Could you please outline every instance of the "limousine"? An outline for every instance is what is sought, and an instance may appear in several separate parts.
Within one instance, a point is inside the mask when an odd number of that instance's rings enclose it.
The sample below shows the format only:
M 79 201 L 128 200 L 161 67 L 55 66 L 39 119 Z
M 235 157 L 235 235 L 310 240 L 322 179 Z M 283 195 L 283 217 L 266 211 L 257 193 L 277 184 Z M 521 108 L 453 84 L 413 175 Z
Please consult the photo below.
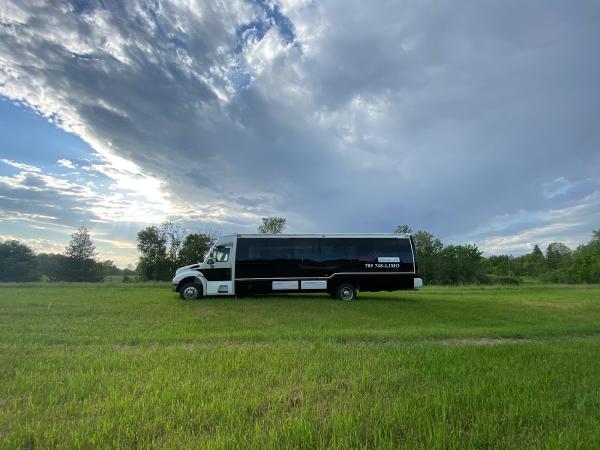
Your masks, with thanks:
M 236 234 L 219 238 L 210 251 L 205 261 L 179 268 L 172 281 L 173 290 L 179 293 L 182 299 L 191 300 L 206 296 L 244 296 L 256 294 L 318 292 L 327 292 L 332 296 L 346 301 L 355 300 L 359 291 L 392 291 L 404 289 L 419 289 L 423 284 L 419 277 L 414 243 L 411 235 L 386 234 Z

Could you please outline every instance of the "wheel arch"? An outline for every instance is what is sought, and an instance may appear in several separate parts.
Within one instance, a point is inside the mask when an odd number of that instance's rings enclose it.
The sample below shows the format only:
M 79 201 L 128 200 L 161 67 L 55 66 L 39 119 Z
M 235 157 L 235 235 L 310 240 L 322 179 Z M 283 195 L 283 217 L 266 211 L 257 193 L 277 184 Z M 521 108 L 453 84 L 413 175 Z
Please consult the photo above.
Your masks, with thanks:
M 202 296 L 206 295 L 206 281 L 203 276 L 197 275 L 190 275 L 180 280 L 175 290 L 177 292 L 181 292 L 182 287 L 189 283 L 194 282 L 202 286 Z
M 353 285 L 356 290 L 360 292 L 360 283 L 358 277 L 353 276 L 344 274 L 334 274 L 328 283 L 328 291 L 332 291 L 335 292 L 339 286 L 339 285 L 344 284 L 349 284 Z

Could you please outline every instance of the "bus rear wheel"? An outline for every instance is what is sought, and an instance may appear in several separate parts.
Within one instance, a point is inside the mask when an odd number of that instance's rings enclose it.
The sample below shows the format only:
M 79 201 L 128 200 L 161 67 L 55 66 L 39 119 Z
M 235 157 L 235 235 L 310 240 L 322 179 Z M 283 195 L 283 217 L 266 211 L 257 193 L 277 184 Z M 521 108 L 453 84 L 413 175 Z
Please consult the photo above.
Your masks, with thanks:
M 339 285 L 336 291 L 336 295 L 338 299 L 345 301 L 351 301 L 356 299 L 357 292 L 355 287 L 348 283 L 344 283 Z

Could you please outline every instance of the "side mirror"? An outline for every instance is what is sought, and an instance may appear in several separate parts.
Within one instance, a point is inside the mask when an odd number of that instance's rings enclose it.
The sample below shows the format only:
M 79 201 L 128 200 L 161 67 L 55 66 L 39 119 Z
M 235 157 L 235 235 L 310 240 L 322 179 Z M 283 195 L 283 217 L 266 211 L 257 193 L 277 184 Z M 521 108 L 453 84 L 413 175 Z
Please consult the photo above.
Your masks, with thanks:
M 211 266 L 215 264 L 215 260 L 212 258 L 208 258 L 207 260 L 207 264 L 211 265 Z

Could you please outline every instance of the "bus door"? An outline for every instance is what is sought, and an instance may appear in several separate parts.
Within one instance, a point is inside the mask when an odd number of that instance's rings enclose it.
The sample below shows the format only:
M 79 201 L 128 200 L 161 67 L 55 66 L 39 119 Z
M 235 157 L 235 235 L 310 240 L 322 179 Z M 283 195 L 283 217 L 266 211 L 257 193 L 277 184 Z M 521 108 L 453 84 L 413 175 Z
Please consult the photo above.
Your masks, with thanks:
M 229 295 L 233 294 L 232 265 L 234 260 L 233 249 L 233 245 L 225 245 L 215 247 L 207 261 L 209 267 L 202 270 L 203 274 L 207 281 L 207 295 Z

